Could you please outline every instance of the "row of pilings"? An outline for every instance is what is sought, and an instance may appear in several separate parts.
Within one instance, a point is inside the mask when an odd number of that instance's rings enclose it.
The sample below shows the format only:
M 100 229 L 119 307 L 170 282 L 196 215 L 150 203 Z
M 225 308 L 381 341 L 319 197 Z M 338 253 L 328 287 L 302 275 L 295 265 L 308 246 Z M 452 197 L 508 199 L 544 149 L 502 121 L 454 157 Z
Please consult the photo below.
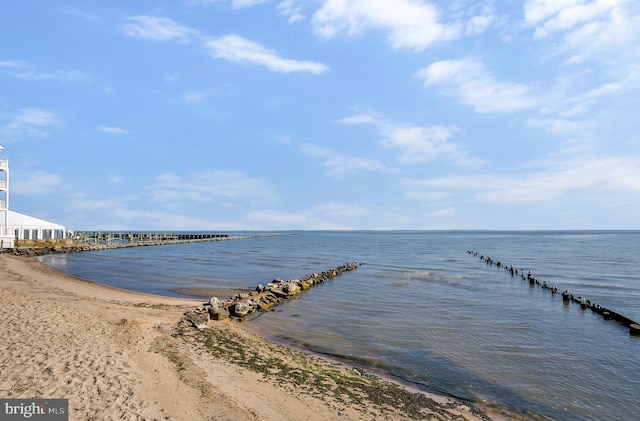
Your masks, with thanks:
M 606 320 L 613 320 L 629 328 L 630 335 L 640 335 L 640 323 L 632 320 L 610 309 L 601 306 L 595 303 L 583 296 L 575 296 L 566 289 L 560 293 L 564 304 L 572 302 L 581 306 L 582 309 L 589 309 L 593 312 L 600 315 Z M 558 293 L 558 287 L 549 285 L 546 281 L 541 281 L 537 278 L 529 271 L 525 274 L 523 269 L 518 270 L 512 265 L 507 265 L 499 260 L 495 260 L 489 256 L 486 256 L 473 250 L 467 250 L 467 253 L 475 257 L 478 257 L 480 261 L 485 263 L 490 266 L 494 266 L 501 268 L 510 273 L 512 277 L 518 276 L 524 281 L 528 282 L 530 286 L 537 286 L 549 290 L 554 295 Z
M 298 297 L 301 292 L 310 288 L 315 285 L 322 284 L 328 279 L 332 279 L 343 273 L 357 269 L 363 263 L 353 262 L 345 262 L 339 266 L 322 272 L 309 274 L 300 279 L 284 280 L 277 278 L 265 285 L 259 284 L 254 291 L 243 292 L 226 300 L 221 300 L 217 297 L 212 297 L 210 301 L 197 308 L 186 311 L 178 326 L 182 327 L 195 327 L 199 329 L 205 328 L 210 320 L 221 320 L 229 318 L 243 320 L 253 313 L 260 311 L 268 311 L 284 300 Z

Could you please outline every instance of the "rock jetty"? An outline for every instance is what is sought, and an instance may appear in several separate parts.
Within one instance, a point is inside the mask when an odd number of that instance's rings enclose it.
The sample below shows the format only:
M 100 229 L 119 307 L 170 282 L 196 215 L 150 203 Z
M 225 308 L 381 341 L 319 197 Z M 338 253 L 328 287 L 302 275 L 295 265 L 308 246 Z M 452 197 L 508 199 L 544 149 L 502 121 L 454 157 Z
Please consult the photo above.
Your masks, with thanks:
M 269 310 L 284 300 L 297 297 L 301 292 L 310 288 L 315 285 L 324 283 L 327 279 L 332 279 L 343 273 L 357 269 L 363 263 L 353 262 L 346 262 L 339 266 L 319 273 L 313 273 L 299 279 L 285 280 L 277 278 L 265 285 L 260 284 L 252 291 L 240 293 L 226 300 L 221 300 L 217 297 L 213 297 L 201 306 L 187 311 L 179 323 L 179 328 L 194 327 L 200 329 L 205 328 L 211 320 L 223 320 L 229 318 L 243 320 L 252 313 Z
M 285 236 L 290 234 L 267 234 L 238 236 L 223 234 L 200 234 L 178 233 L 128 233 L 94 232 L 94 233 L 78 235 L 79 240 L 35 240 L 29 245 L 20 246 L 8 249 L 0 249 L 0 252 L 27 257 L 33 257 L 51 254 L 75 253 L 98 250 L 106 250 L 122 248 L 165 245 L 172 244 L 184 244 L 202 242 L 211 242 Z

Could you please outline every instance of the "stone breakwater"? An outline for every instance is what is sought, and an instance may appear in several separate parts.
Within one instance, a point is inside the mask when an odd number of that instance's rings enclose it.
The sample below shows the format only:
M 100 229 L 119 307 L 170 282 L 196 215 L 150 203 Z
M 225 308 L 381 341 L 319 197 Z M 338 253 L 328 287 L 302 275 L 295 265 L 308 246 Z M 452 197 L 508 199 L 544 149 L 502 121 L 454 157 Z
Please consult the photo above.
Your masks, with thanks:
M 630 319 L 608 308 L 599 305 L 595 303 L 583 296 L 575 296 L 566 289 L 560 293 L 564 304 L 576 303 L 583 309 L 589 309 L 593 312 L 600 315 L 606 320 L 613 320 L 629 328 L 630 335 L 640 335 L 640 323 Z M 495 260 L 489 256 L 486 256 L 473 250 L 467 250 L 467 253 L 475 257 L 478 257 L 480 261 L 485 263 L 490 266 L 494 266 L 501 268 L 510 273 L 512 277 L 518 276 L 524 281 L 528 282 L 530 286 L 537 286 L 549 291 L 554 295 L 558 293 L 558 287 L 549 285 L 546 281 L 541 281 L 537 278 L 529 270 L 526 275 L 523 269 L 517 270 L 514 266 L 505 264 L 499 260 Z
M 267 311 L 282 301 L 297 297 L 301 292 L 310 288 L 315 285 L 322 284 L 328 279 L 332 279 L 343 273 L 356 269 L 363 263 L 347 262 L 335 268 L 318 273 L 311 274 L 299 279 L 285 280 L 277 278 L 265 285 L 260 284 L 252 291 L 240 293 L 226 300 L 221 300 L 216 297 L 212 297 L 209 302 L 186 312 L 179 324 L 179 328 L 192 327 L 200 329 L 205 328 L 210 320 L 220 320 L 231 318 L 242 320 L 251 314 L 260 311 Z
M 210 242 L 273 237 L 282 236 L 291 234 L 266 234 L 262 235 L 231 236 L 229 235 L 212 236 L 204 238 L 193 238 L 179 239 L 171 237 L 164 238 L 151 238 L 145 241 L 133 242 L 113 242 L 106 240 L 103 242 L 97 243 L 83 242 L 75 244 L 61 244 L 47 245 L 45 240 L 41 245 L 24 246 L 0 250 L 2 252 L 19 256 L 32 257 L 40 256 L 50 254 L 73 253 L 98 250 L 106 250 L 122 248 L 153 246 L 157 246 L 171 244 L 180 244 L 202 242 Z

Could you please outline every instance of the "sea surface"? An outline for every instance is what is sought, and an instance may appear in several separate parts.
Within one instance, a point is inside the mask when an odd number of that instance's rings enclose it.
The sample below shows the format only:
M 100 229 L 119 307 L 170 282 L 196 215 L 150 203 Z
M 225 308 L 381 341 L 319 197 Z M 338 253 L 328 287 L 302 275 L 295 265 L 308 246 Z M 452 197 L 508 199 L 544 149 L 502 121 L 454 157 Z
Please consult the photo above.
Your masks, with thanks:
M 640 418 L 640 337 L 630 335 L 628 328 L 572 303 L 564 304 L 561 296 L 479 259 L 480 254 L 535 276 L 540 281 L 581 296 L 640 322 L 640 231 L 302 231 L 276 237 L 121 249 L 39 257 L 42 262 L 62 271 L 105 284 L 137 291 L 176 296 L 170 289 L 191 287 L 253 288 L 260 283 L 265 284 L 277 277 L 288 280 L 335 267 L 346 261 L 364 262 L 358 270 L 346 273 L 302 293 L 299 299 L 283 302 L 273 311 L 263 313 L 247 322 L 269 337 L 339 358 L 418 386 L 467 399 L 494 401 L 532 419 L 629 421 Z M 478 252 L 478 257 L 466 252 L 470 249 Z

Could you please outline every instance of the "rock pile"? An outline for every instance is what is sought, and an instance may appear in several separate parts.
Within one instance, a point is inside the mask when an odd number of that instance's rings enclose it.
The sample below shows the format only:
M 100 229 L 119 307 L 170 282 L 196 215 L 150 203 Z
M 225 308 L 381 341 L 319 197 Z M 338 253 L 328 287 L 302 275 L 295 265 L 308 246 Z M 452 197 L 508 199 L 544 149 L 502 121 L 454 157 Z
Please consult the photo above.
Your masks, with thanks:
M 321 272 L 311 274 L 299 279 L 285 280 L 277 278 L 265 285 L 259 284 L 254 291 L 240 293 L 226 300 L 221 300 L 216 297 L 212 297 L 209 302 L 197 308 L 186 311 L 178 327 L 194 327 L 200 329 L 204 328 L 210 320 L 221 320 L 229 318 L 243 319 L 252 313 L 260 311 L 267 311 L 282 301 L 298 296 L 302 291 L 310 288 L 315 285 L 323 283 L 328 279 L 332 279 L 341 274 L 358 268 L 362 264 L 355 262 L 346 262 L 336 268 Z
M 57 246 L 45 247 L 17 247 L 10 249 L 4 249 L 3 252 L 17 256 L 32 257 L 58 253 L 74 253 L 78 252 L 102 249 L 107 249 L 107 246 L 83 245 L 71 245 L 65 246 L 55 245 Z

